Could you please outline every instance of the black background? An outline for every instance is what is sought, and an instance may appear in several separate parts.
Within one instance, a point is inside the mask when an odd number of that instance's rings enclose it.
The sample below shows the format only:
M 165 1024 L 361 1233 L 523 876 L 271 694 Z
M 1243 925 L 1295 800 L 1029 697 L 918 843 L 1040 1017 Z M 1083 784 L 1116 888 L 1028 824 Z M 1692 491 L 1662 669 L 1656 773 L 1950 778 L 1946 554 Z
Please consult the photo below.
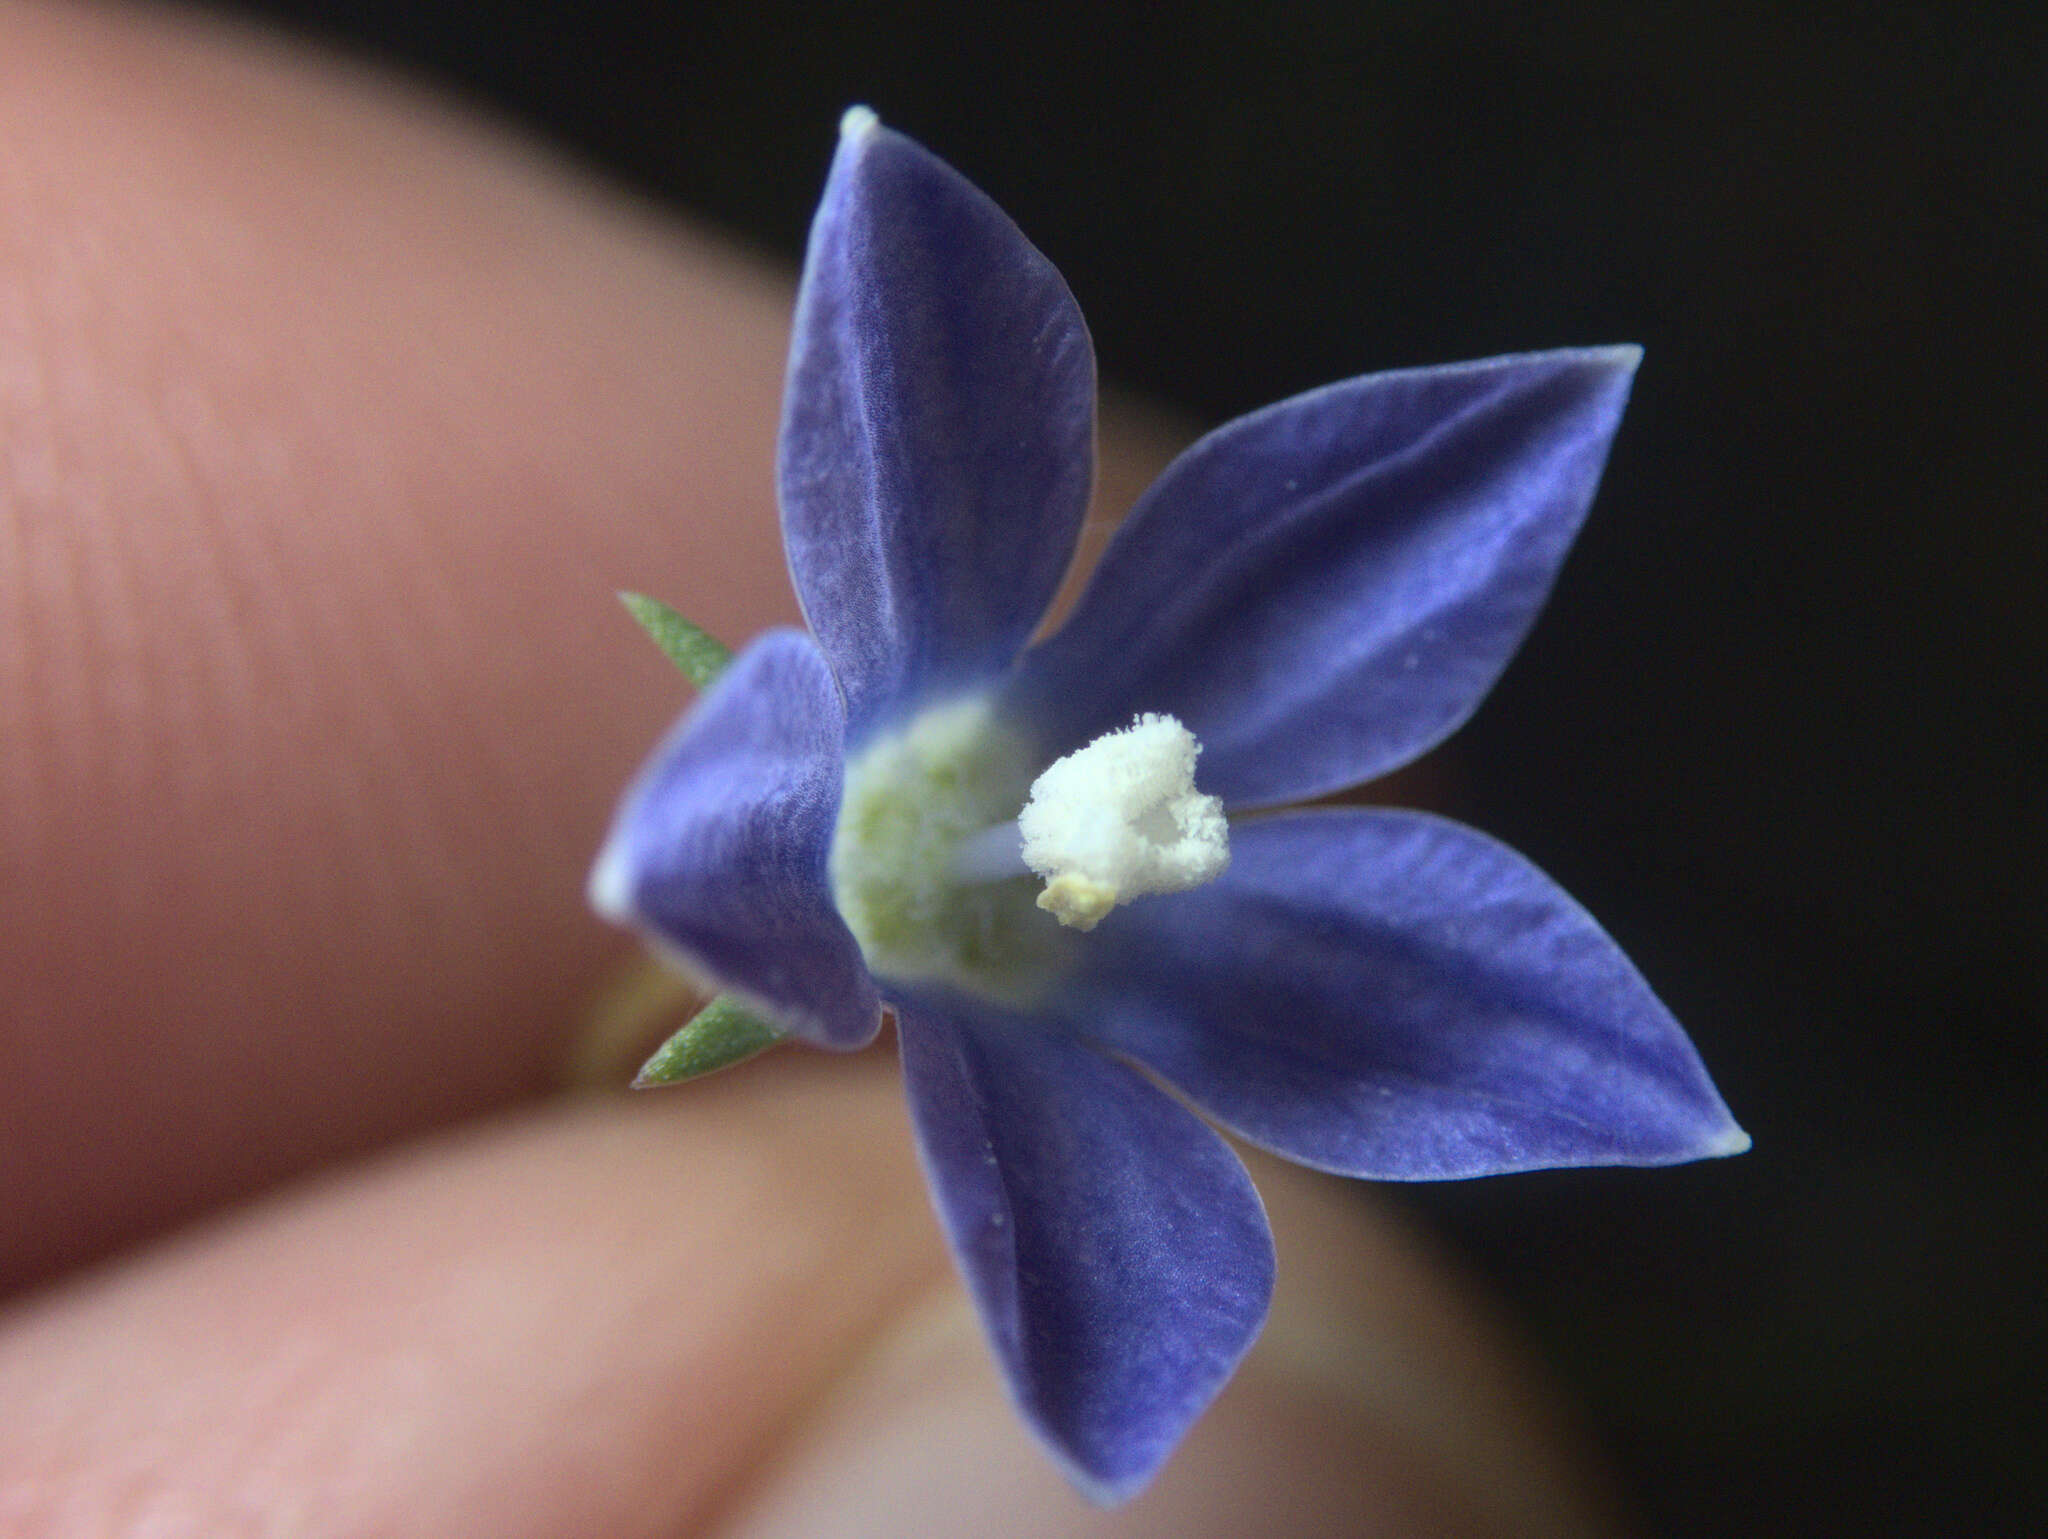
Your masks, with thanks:
M 245 7 L 452 87 L 608 173 L 794 262 L 843 107 L 864 100 L 984 185 L 1064 271 L 1089 317 L 1106 374 L 1211 421 L 1352 372 L 1553 345 L 1640 341 L 1648 355 L 1595 515 L 1532 642 L 1443 764 L 1453 810 L 1530 852 L 1605 920 L 1687 1023 L 1757 1148 L 1743 1159 L 1672 1171 L 1559 1173 L 1396 1194 L 1490 1279 L 1588 1406 L 1651 1532 L 1963 1534 L 2047 1532 L 2042 1101 L 2048 1052 L 2038 803 L 2044 731 L 2043 304 L 2048 295 L 2048 21 L 2037 8 L 1902 5 L 1242 3 L 669 7 L 277 3 Z

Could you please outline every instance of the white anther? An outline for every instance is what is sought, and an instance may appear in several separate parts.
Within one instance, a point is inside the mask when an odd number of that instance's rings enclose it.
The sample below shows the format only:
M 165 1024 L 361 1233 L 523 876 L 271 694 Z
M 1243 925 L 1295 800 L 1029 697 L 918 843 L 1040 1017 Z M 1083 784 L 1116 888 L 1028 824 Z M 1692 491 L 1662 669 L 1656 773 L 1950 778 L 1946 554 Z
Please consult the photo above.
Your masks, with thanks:
M 1088 931 L 1115 906 L 1140 896 L 1188 890 L 1216 878 L 1229 863 L 1228 834 L 1220 798 L 1199 794 L 1192 779 L 1200 745 L 1188 729 L 1172 716 L 1145 714 L 1126 729 L 1112 731 L 1052 764 L 1035 782 L 1018 820 L 1024 861 L 1048 883 L 1036 902 L 1066 925 Z

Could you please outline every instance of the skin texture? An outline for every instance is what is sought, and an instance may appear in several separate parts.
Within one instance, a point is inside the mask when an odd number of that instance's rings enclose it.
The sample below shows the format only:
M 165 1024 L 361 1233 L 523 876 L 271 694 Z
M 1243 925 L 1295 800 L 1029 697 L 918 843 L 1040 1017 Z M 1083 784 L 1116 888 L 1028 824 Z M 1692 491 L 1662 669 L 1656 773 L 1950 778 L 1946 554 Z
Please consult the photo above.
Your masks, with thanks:
M 1081 1505 L 1014 1422 L 944 1257 L 918 1176 L 887 1046 L 852 1061 L 786 1051 L 720 1080 L 657 1095 L 560 1096 L 580 1005 L 632 949 L 585 913 L 580 889 L 614 797 L 684 693 L 610 597 L 625 585 L 659 594 L 728 640 L 795 617 L 775 532 L 769 477 L 789 306 L 788 280 L 582 180 L 523 145 L 369 73 L 185 17 L 0 4 L 0 1075 L 0 1531 L 13 1536 L 899 1534 L 920 1511 L 985 1534 L 1590 1533 L 1605 1528 L 1554 1413 L 1480 1309 L 1359 1192 L 1259 1163 L 1283 1265 L 1272 1326 L 1244 1372 L 1146 1498 L 1114 1514 Z M 1091 545 L 1157 468 L 1172 440 L 1111 417 Z

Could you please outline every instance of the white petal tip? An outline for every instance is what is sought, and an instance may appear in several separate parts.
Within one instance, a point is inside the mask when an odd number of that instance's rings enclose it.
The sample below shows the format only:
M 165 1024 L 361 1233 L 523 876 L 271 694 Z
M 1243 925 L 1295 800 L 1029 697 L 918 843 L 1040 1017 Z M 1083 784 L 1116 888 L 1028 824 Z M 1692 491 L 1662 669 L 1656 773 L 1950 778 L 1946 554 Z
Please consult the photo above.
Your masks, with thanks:
M 629 923 L 633 916 L 631 878 L 621 841 L 611 840 L 605 845 L 589 876 L 586 891 L 589 904 L 601 917 L 619 924 Z
M 1739 1155 L 1750 1150 L 1753 1143 L 1751 1136 L 1741 1128 L 1732 1126 L 1701 1150 L 1701 1156 L 1705 1158 L 1715 1158 Z
M 839 133 L 842 141 L 851 141 L 865 136 L 879 129 L 880 123 L 878 115 L 870 108 L 864 105 L 855 105 L 847 109 L 840 120 Z

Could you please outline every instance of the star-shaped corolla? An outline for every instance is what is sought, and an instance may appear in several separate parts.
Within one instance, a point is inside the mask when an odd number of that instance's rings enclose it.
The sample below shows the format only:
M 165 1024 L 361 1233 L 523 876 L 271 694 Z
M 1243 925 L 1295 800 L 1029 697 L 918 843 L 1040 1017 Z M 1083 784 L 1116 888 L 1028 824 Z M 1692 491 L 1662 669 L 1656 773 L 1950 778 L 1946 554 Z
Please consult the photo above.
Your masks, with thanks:
M 1204 1120 L 1150 1081 L 1139 1065 L 1238 1136 L 1304 1164 L 1359 1177 L 1431 1180 L 1575 1164 L 1667 1164 L 1746 1147 L 1683 1032 L 1597 924 L 1522 857 L 1435 816 L 1378 807 L 1277 811 L 1398 768 L 1442 739 L 1474 710 L 1528 630 L 1591 500 L 1638 361 L 1633 347 L 1561 351 L 1359 377 L 1283 402 L 1216 430 L 1180 457 L 1136 506 L 1064 627 L 1029 646 L 1072 554 L 1091 486 L 1095 380 L 1089 335 L 1061 277 L 984 194 L 859 108 L 849 114 L 807 249 L 778 457 L 783 536 L 811 634 L 770 632 L 746 649 L 663 744 L 626 798 L 591 883 L 597 904 L 814 1045 L 858 1049 L 893 1011 L 917 1136 L 938 1212 L 1020 1411 L 1084 1491 L 1114 1501 L 1141 1488 L 1231 1372 L 1263 1322 L 1275 1264 L 1262 1207 L 1237 1157 Z M 1136 723 L 1096 773 L 1069 758 Z M 1027 868 L 1019 813 L 1057 800 L 1035 824 Z M 1186 847 L 1131 855 L 1133 837 Z

